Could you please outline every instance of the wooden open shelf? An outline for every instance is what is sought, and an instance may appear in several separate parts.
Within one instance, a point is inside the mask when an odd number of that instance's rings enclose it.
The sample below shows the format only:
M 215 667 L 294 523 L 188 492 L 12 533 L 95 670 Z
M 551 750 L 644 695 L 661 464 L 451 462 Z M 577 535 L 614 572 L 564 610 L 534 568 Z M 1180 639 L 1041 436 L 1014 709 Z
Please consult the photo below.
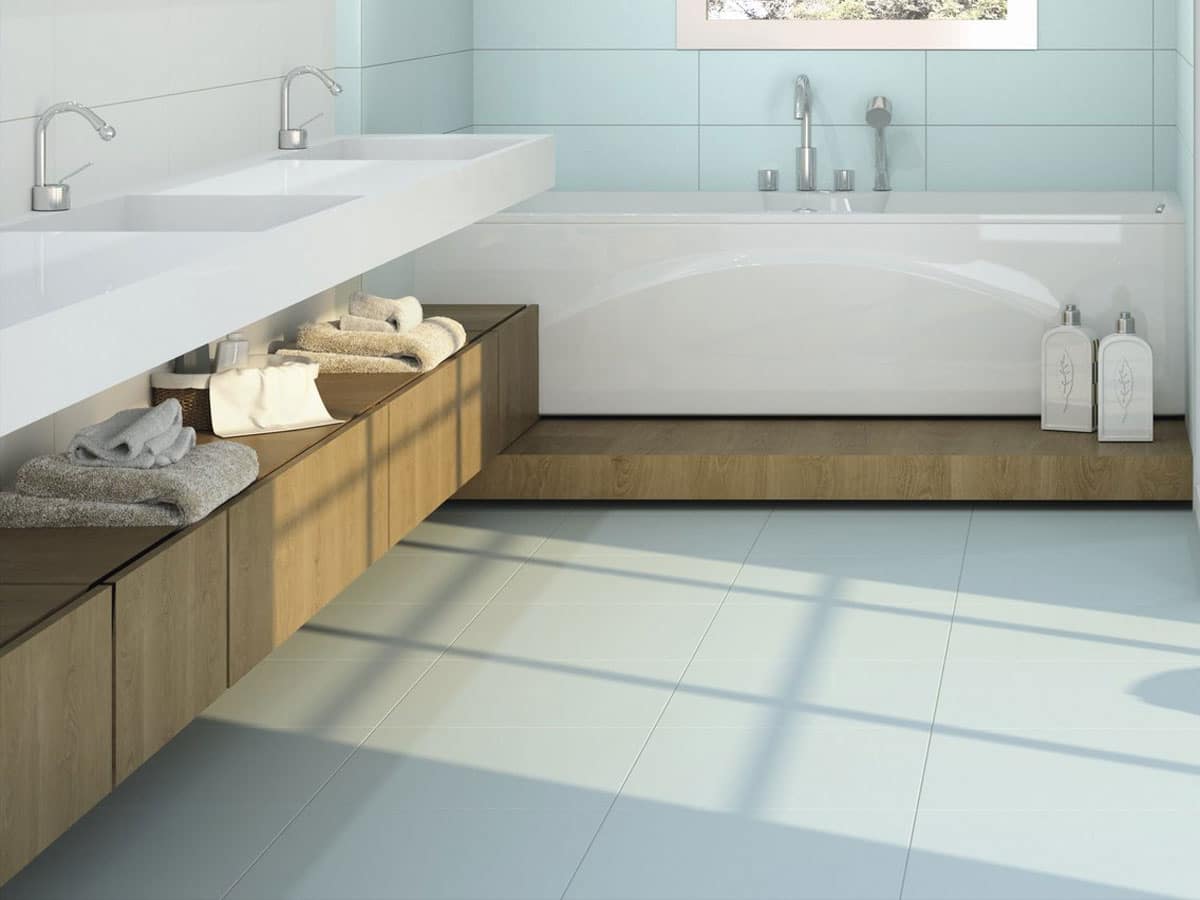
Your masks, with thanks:
M 879 501 L 1192 501 L 1192 455 L 1183 420 L 1158 420 L 1154 444 L 1100 444 L 1094 435 L 1042 431 L 1036 419 L 610 419 L 548 418 L 531 428 L 457 495 L 462 499 L 606 500 L 846 500 Z

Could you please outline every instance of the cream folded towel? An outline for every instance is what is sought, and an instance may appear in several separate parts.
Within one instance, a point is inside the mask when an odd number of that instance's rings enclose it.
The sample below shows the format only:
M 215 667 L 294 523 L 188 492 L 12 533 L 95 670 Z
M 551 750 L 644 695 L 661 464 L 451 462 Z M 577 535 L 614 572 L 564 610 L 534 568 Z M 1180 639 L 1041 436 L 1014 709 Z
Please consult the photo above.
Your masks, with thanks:
M 70 442 L 66 453 L 72 462 L 82 466 L 148 469 L 167 466 L 177 462 L 193 449 L 196 439 L 194 429 L 182 427 L 182 410 L 179 401 L 172 398 L 155 407 L 122 411 L 104 421 L 81 429 Z
M 397 334 L 397 329 L 391 321 L 368 318 L 349 314 L 343 316 L 338 323 L 340 331 L 353 332 L 370 332 L 390 334 Z
M 350 300 L 349 313 L 353 316 L 391 322 L 397 332 L 405 332 L 414 328 L 424 320 L 423 306 L 417 298 L 411 296 L 395 299 L 358 292 Z
M 127 468 L 89 468 L 75 465 L 64 455 L 35 457 L 17 470 L 16 495 L 4 495 L 0 505 L 0 527 L 53 527 L 67 525 L 162 525 L 183 526 L 198 521 L 255 481 L 260 467 L 254 449 L 236 442 L 220 441 L 199 446 L 176 464 L 147 471 Z
M 214 375 L 209 382 L 209 399 L 214 434 L 224 437 L 292 431 L 338 424 L 344 421 L 331 417 L 315 384 L 321 367 L 315 362 L 289 360 L 280 365 L 230 370 Z
M 388 357 L 409 363 L 408 371 L 423 372 L 430 371 L 466 345 L 467 335 L 462 325 L 456 321 L 443 317 L 433 317 L 407 332 L 392 335 L 358 332 L 343 332 L 331 323 L 313 323 L 301 326 L 298 332 L 297 343 L 300 349 L 320 353 L 339 353 L 360 356 Z
M 340 353 L 327 353 L 289 349 L 276 350 L 276 355 L 282 357 L 314 360 L 319 363 L 322 371 L 327 374 L 420 374 L 414 365 L 409 361 L 389 357 L 363 356 Z

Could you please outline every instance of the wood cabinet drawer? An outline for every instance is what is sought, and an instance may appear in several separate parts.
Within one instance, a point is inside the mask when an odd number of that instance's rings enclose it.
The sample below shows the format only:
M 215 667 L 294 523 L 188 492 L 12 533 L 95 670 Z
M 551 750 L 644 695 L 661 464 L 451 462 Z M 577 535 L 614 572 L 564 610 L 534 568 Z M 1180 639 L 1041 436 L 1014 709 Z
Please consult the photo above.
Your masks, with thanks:
M 223 692 L 227 684 L 228 576 L 226 515 L 222 512 L 171 541 L 114 578 L 115 715 L 115 782 L 119 783 L 168 742 Z
M 97 589 L 0 654 L 0 884 L 6 882 L 110 791 L 113 783 L 112 654 L 112 594 L 108 588 Z
M 495 332 L 498 342 L 498 381 L 500 416 L 500 450 L 506 448 L 538 421 L 540 413 L 539 370 L 539 315 L 537 306 L 530 306 L 503 322 Z
M 486 335 L 458 358 L 459 459 L 458 486 L 464 484 L 478 474 L 489 461 L 501 451 L 503 442 L 503 430 L 500 403 L 500 336 L 494 332 Z
M 237 681 L 384 554 L 388 548 L 387 491 L 387 410 L 381 409 L 339 434 L 337 438 L 251 490 L 229 509 L 230 584 L 229 683 Z

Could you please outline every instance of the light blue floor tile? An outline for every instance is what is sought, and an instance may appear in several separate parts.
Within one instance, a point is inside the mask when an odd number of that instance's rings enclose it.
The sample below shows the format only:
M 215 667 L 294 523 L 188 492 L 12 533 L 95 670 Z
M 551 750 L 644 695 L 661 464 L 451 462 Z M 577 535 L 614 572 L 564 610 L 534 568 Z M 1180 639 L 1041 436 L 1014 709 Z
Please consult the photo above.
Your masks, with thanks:
M 532 560 L 493 598 L 492 605 L 557 604 L 561 605 L 642 603 L 715 605 L 723 601 L 741 566 L 733 561 L 694 559 L 679 560 L 622 556 L 559 561 L 539 559 Z
M 539 559 L 564 560 L 622 556 L 665 557 L 678 561 L 692 559 L 743 562 L 771 513 L 765 508 L 732 511 L 718 516 L 695 516 L 684 508 L 658 509 L 642 512 L 632 510 L 600 511 L 565 517 L 561 528 L 535 553 Z
M 774 512 L 754 547 L 751 562 L 793 556 L 798 558 L 837 557 L 871 560 L 880 557 L 929 557 L 962 556 L 972 511 L 966 507 L 901 508 L 860 506 L 797 506 L 783 505 Z

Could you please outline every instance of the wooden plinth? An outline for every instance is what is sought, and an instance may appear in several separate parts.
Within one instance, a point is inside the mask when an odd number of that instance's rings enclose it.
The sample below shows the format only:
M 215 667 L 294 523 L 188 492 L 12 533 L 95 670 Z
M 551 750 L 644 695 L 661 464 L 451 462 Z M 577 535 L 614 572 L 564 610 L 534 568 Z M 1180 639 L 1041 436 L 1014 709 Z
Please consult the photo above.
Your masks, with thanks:
M 550 418 L 539 421 L 460 492 L 459 499 L 610 500 L 852 500 L 875 501 L 1116 501 L 1175 502 L 1192 500 L 1192 456 L 1184 421 L 1171 418 L 1157 422 L 1154 444 L 1100 444 L 1094 435 L 1042 432 L 1036 419 L 591 419 Z

